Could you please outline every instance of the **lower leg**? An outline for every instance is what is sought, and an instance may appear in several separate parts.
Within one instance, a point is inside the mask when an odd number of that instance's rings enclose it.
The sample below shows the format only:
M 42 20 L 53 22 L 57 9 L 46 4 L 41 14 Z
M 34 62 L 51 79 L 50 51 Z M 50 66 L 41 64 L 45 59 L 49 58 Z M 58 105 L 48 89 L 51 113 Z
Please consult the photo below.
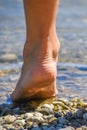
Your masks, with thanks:
M 59 0 L 24 0 L 24 4 L 26 23 L 26 42 L 24 48 L 23 57 L 24 55 L 24 62 L 21 73 L 21 76 L 18 82 L 16 87 L 11 96 L 14 101 L 19 101 L 24 99 L 22 98 L 30 98 L 28 99 L 35 98 L 45 98 L 53 96 L 55 96 L 57 92 L 56 86 L 55 81 L 56 83 L 56 74 L 57 72 L 56 67 L 58 56 L 59 46 L 59 42 L 57 38 L 56 29 L 56 17 Z

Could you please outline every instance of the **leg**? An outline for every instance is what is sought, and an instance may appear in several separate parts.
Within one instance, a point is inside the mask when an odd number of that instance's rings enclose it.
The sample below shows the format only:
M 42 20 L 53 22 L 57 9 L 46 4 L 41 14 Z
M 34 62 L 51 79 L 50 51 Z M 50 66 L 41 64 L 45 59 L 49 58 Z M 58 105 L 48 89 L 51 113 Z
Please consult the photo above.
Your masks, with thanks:
M 24 63 L 21 71 L 21 75 L 19 80 L 17 84 L 15 89 L 11 95 L 13 101 L 20 101 L 27 98 L 30 99 L 42 98 L 46 98 L 54 96 L 57 94 L 56 83 L 56 77 L 57 71 L 56 66 L 58 57 L 59 45 L 60 47 L 56 32 L 56 19 L 58 4 L 59 4 L 59 0 L 24 0 L 24 5 L 26 24 L 26 42 L 24 48 L 23 57 L 24 55 Z

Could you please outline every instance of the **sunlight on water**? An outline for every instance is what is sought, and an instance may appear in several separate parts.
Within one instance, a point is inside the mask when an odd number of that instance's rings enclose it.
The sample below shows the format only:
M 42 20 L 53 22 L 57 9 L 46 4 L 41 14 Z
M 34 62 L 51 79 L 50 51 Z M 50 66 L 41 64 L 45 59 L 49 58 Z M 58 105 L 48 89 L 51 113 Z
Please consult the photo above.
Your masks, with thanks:
M 57 81 L 57 85 L 59 90 L 59 96 L 61 97 L 65 97 L 69 98 L 76 97 L 85 98 L 83 99 L 87 100 L 87 93 L 86 95 L 87 89 L 87 59 L 87 8 L 87 1 L 85 0 L 62 0 L 60 1 L 59 10 L 57 16 L 57 32 L 61 45 L 61 47 L 59 59 L 60 62 L 57 67 L 58 69 Z M 11 101 L 7 94 L 9 95 L 15 87 L 15 86 L 20 75 L 20 71 L 22 64 L 22 52 L 25 40 L 25 23 L 23 5 L 23 1 L 19 0 L 13 0 L 15 1 L 10 0 L 6 1 L 7 0 L 3 0 L 1 1 L 0 2 L 0 103 L 1 103 L 7 100 L 7 96 L 8 98 L 8 104 Z M 11 54 L 11 53 L 16 55 L 17 59 L 15 63 L 9 63 L 8 59 L 2 63 L 1 57 L 5 54 Z

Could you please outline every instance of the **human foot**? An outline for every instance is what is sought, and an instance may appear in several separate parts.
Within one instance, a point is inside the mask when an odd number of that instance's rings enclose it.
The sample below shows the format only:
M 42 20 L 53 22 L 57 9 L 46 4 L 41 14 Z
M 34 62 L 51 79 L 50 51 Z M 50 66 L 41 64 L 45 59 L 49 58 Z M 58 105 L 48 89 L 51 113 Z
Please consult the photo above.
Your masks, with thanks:
M 22 69 L 20 78 L 17 84 L 15 89 L 11 95 L 13 101 L 18 102 L 26 100 L 39 98 L 40 99 L 48 98 L 56 95 L 57 94 L 56 81 L 56 76 L 57 72 L 56 67 L 58 57 L 59 43 L 59 42 L 56 37 L 55 41 L 54 38 L 50 40 L 52 41 L 45 41 L 39 44 L 39 43 L 29 48 L 29 43 L 27 43 L 25 44 L 24 53 L 24 63 Z

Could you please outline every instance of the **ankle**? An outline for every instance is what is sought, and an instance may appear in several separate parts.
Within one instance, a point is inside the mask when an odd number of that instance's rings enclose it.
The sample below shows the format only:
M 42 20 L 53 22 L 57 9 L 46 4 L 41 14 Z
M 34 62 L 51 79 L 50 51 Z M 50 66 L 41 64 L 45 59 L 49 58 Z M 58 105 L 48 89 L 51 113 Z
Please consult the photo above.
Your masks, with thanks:
M 27 40 L 25 44 L 23 54 L 24 58 L 25 58 L 29 55 L 34 55 L 34 53 L 37 53 L 35 55 L 37 55 L 38 52 L 38 55 L 40 51 L 41 55 L 46 55 L 46 53 L 52 52 L 53 53 L 53 57 L 57 57 L 60 47 L 60 45 L 59 41 L 57 37 L 57 35 L 53 34 L 54 35 L 50 34 L 52 35 L 46 35 L 48 36 L 45 35 L 44 37 L 44 35 L 39 38 L 39 39 L 34 42 Z

